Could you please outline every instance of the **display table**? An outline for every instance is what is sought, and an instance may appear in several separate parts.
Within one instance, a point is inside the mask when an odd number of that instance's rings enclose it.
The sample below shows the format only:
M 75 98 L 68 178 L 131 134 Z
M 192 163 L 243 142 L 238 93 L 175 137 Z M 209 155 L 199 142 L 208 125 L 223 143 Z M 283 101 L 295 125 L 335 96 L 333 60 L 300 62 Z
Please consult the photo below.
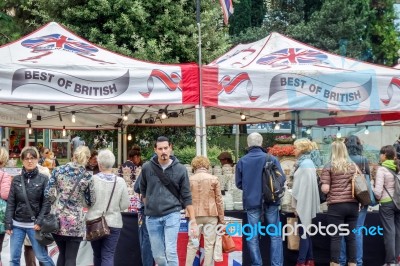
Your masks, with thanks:
M 137 266 L 141 265 L 141 259 L 139 245 L 137 218 L 137 214 L 133 213 L 122 213 L 123 225 L 115 256 L 115 266 L 133 265 Z M 384 262 L 384 245 L 382 236 L 364 236 L 364 266 L 371 266 L 382 265 Z M 315 259 L 318 266 L 329 266 L 330 240 L 329 236 L 316 235 L 312 237 Z M 269 237 L 261 237 L 260 246 L 264 265 L 270 265 Z M 295 265 L 298 251 L 291 251 L 287 249 L 287 243 L 284 241 L 284 265 Z M 378 212 L 368 212 L 366 219 L 365 226 L 376 226 L 381 225 Z M 241 211 L 225 211 L 226 216 L 234 217 L 239 219 L 243 219 L 243 224 L 247 222 L 245 212 Z M 247 250 L 246 242 L 243 238 L 242 245 L 243 245 L 242 256 L 243 265 L 250 265 L 250 261 L 249 254 Z M 327 214 L 321 213 L 316 216 L 316 223 L 321 222 L 322 225 L 327 225 Z M 180 238 L 178 245 L 186 245 L 187 239 Z M 282 227 L 286 222 L 286 215 L 281 215 Z

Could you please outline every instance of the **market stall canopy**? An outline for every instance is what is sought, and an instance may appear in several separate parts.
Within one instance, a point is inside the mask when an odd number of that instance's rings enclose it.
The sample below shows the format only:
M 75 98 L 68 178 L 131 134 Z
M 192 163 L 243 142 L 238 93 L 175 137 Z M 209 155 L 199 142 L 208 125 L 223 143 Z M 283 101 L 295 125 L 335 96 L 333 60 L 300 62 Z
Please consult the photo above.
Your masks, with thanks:
M 135 114 L 137 120 L 142 117 L 143 121 L 151 116 L 155 119 L 161 109 L 177 110 L 181 115 L 176 116 L 176 124 L 185 123 L 193 125 L 195 120 L 183 119 L 181 110 L 193 108 L 199 101 L 198 65 L 194 64 L 182 64 L 168 65 L 141 61 L 111 52 L 88 42 L 55 22 L 51 22 L 32 33 L 12 43 L 0 47 L 0 126 L 27 126 L 27 113 L 31 108 L 34 115 L 30 122 L 32 127 L 55 128 L 67 127 L 93 129 L 99 126 L 106 128 L 112 128 L 125 113 Z M 80 123 L 69 123 L 73 111 Z M 134 120 L 125 122 L 134 124 Z M 117 110 L 118 105 L 124 106 Z M 141 116 L 146 112 L 147 116 Z
M 255 109 L 268 111 L 289 110 L 300 111 L 302 119 L 314 119 L 334 116 L 343 116 L 361 114 L 398 112 L 400 108 L 400 70 L 393 68 L 371 64 L 332 54 L 304 44 L 277 33 L 272 33 L 265 38 L 251 44 L 241 44 L 203 68 L 203 106 L 238 110 Z

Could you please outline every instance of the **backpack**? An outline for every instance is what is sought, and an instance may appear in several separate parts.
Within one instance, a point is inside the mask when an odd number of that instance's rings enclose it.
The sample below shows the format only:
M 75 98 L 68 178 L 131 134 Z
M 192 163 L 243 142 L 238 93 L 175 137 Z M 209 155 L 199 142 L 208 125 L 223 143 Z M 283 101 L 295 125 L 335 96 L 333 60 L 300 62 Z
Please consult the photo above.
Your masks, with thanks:
M 263 202 L 268 203 L 275 203 L 279 201 L 284 195 L 285 190 L 284 183 L 285 179 L 280 172 L 277 166 L 272 160 L 271 156 L 268 153 L 267 156 L 266 163 L 263 169 L 262 180 L 262 196 Z
M 395 188 L 393 195 L 391 195 L 388 191 L 384 185 L 384 188 L 389 195 L 397 209 L 400 210 L 400 175 L 395 173 L 394 171 L 388 168 L 385 169 L 387 169 L 391 172 L 394 177 L 395 184 L 394 188 Z

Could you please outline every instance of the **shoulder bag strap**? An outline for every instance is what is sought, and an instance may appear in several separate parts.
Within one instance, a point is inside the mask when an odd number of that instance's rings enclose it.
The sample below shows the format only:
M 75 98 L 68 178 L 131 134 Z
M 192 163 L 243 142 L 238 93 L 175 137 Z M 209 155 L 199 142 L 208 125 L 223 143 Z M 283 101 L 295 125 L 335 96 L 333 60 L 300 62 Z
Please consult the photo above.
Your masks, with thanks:
M 115 180 L 113 186 L 113 187 L 109 201 L 105 212 L 107 212 L 109 208 L 111 202 L 114 192 L 116 186 L 117 176 L 115 176 Z
M 388 171 L 389 169 L 389 171 L 393 176 L 395 180 L 397 178 L 397 174 L 391 169 L 385 166 L 382 167 L 385 167 Z M 393 197 L 388 191 L 386 187 L 383 185 L 383 187 L 388 194 L 394 203 Z
M 154 172 L 155 172 L 158 177 L 163 185 L 182 203 L 179 194 L 178 189 L 173 185 L 172 181 L 167 178 L 162 170 L 155 165 L 153 164 L 151 164 L 152 167 Z
M 72 195 L 79 183 L 81 179 L 80 177 L 76 182 L 75 182 L 74 186 L 70 192 L 67 200 L 60 212 L 64 212 L 62 211 L 64 210 Z M 80 176 L 83 174 L 81 172 L 81 175 Z
M 25 202 L 27 206 L 31 216 L 31 220 L 34 221 L 36 220 L 36 218 L 29 202 L 27 195 L 25 186 L 24 177 L 25 176 L 21 175 L 21 183 L 23 194 L 25 201 Z

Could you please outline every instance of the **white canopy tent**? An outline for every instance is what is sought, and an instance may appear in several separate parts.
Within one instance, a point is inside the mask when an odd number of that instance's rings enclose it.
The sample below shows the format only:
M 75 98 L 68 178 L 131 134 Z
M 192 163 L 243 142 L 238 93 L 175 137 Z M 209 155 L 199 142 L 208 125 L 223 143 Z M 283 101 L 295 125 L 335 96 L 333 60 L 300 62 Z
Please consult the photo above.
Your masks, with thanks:
M 243 113 L 258 111 L 280 111 L 286 113 L 290 111 L 300 111 L 301 123 L 307 120 L 313 120 L 315 125 L 318 118 L 336 117 L 382 113 L 392 113 L 400 111 L 400 70 L 393 68 L 371 64 L 332 54 L 304 44 L 277 33 L 272 33 L 265 38 L 249 44 L 241 44 L 203 68 L 203 105 L 207 108 L 212 107 L 239 110 Z

